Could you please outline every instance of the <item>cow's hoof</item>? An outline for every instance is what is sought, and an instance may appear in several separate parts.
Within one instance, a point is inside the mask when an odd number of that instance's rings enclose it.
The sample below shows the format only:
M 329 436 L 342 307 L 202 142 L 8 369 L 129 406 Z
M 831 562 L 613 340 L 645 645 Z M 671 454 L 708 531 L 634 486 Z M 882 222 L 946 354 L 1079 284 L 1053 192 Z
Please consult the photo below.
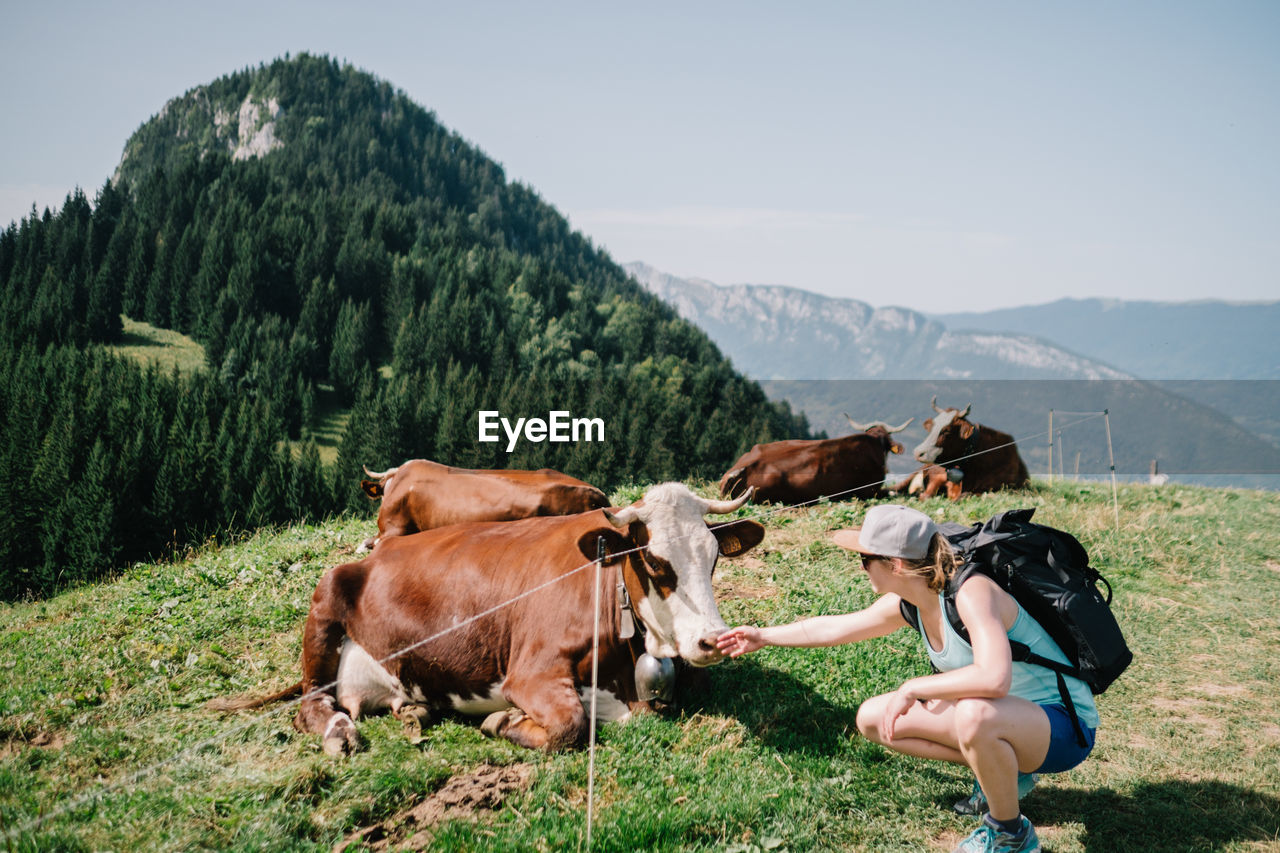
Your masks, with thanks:
M 480 728 L 482 733 L 489 737 L 498 737 L 502 726 L 506 721 L 508 714 L 507 710 L 495 711 L 488 715 L 482 723 Z
M 487 716 L 481 725 L 481 732 L 487 736 L 495 738 L 501 736 L 509 726 L 516 724 L 525 718 L 525 714 L 515 707 L 507 710 L 495 711 Z
M 408 723 L 412 722 L 420 726 L 425 726 L 430 718 L 430 709 L 423 705 L 411 704 L 402 705 L 395 713 L 395 716 L 403 722 Z
M 339 715 L 329 726 L 322 740 L 323 751 L 327 754 L 334 757 L 340 757 L 360 750 L 364 744 L 363 739 L 352 721 L 344 715 Z
M 429 722 L 430 716 L 429 708 L 419 705 L 403 705 L 395 712 L 395 716 L 401 720 L 406 737 L 413 743 L 419 743 L 423 738 L 422 732 Z

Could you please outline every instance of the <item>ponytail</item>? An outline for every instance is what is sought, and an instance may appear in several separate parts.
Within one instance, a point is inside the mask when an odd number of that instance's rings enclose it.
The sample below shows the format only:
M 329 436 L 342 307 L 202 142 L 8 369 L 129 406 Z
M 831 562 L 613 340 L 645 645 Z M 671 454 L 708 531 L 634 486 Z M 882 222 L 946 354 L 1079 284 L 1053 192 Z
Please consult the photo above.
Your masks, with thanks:
M 932 538 L 927 556 L 921 560 L 904 560 L 903 562 L 908 572 L 924 577 L 930 590 L 941 593 L 957 568 L 955 556 L 949 542 L 942 534 L 938 533 Z

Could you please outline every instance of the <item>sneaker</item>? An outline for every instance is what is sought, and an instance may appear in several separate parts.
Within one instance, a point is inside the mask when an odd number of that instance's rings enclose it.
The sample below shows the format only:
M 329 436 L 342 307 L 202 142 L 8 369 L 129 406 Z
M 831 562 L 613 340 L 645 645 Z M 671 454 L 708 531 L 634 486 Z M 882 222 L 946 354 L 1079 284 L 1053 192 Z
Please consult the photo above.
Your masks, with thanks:
M 954 849 L 953 853 L 1039 853 L 1042 849 L 1034 828 L 1025 817 L 1020 817 L 1020 830 L 1014 835 L 1002 831 L 984 819 L 977 829 Z
M 972 793 L 967 797 L 958 801 L 953 805 L 953 809 L 956 813 L 964 815 L 981 815 L 988 810 L 987 799 L 978 782 L 974 780 Z M 1034 788 L 1038 778 L 1037 774 L 1030 774 L 1018 773 L 1017 792 L 1020 801 Z

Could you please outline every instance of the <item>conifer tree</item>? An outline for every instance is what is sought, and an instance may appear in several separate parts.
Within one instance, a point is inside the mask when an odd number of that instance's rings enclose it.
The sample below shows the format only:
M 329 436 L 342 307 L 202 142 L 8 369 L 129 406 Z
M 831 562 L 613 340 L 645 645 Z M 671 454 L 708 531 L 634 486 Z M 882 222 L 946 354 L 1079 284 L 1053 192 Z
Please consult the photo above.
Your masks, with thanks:
M 170 278 L 173 266 L 173 258 L 178 238 L 173 223 L 168 222 L 158 238 L 156 251 L 143 303 L 143 318 L 149 323 L 162 328 L 169 328 L 171 320 L 171 300 L 172 294 Z
M 350 400 L 362 375 L 369 367 L 371 344 L 371 328 L 367 303 L 355 304 L 349 299 L 342 304 L 337 317 L 329 363 L 329 371 L 335 390 L 341 399 Z
M 173 256 L 169 281 L 170 289 L 167 299 L 170 309 L 170 315 L 164 326 L 189 334 L 195 330 L 199 309 L 193 302 L 195 281 L 199 270 L 199 262 L 203 252 L 200 237 L 195 225 L 189 225 L 184 229 Z
M 267 465 L 262 468 L 257 477 L 256 484 L 248 505 L 246 521 L 249 527 L 260 527 L 274 524 L 283 520 L 286 495 L 286 485 L 283 474 L 283 466 L 278 458 L 272 458 Z
M 113 238 L 107 246 L 103 261 L 94 274 L 89 290 L 86 312 L 86 333 L 89 340 L 97 342 L 113 342 L 121 339 L 123 332 L 123 324 L 121 320 L 123 283 L 125 264 L 125 238 Z
M 41 484 L 43 494 L 38 496 L 36 502 L 39 507 L 37 528 L 28 534 L 36 537 L 40 544 L 40 563 L 35 578 L 35 585 L 49 590 L 61 579 L 66 560 L 65 531 L 73 520 L 67 500 L 76 464 L 76 450 L 73 437 L 74 404 L 68 395 L 63 400 L 59 413 L 41 445 L 40 454 L 33 472 L 34 481 Z
M 67 514 L 75 522 L 64 532 L 67 572 L 75 580 L 95 579 L 114 564 L 119 546 L 113 539 L 116 505 L 111 489 L 112 466 L 106 445 L 101 438 L 94 442 L 81 477 L 74 483 L 67 496 Z
M 154 251 L 154 241 L 155 233 L 140 221 L 133 233 L 133 243 L 127 264 L 122 295 L 122 307 L 125 314 L 132 318 L 139 319 L 144 316 L 147 287 L 150 277 Z
M 332 510 L 332 500 L 326 482 L 318 448 L 313 440 L 308 440 L 303 443 L 297 459 L 292 466 L 289 484 L 289 520 L 325 515 Z

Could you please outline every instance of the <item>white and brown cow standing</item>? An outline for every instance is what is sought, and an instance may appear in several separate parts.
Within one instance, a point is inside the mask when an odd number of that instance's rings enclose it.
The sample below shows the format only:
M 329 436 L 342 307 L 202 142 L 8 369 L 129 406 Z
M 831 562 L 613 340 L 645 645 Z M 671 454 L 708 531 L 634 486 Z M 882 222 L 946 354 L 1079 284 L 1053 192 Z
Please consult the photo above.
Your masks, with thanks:
M 652 487 L 641 500 L 614 513 L 598 510 L 572 516 L 532 518 L 508 522 L 462 524 L 383 541 L 367 559 L 334 567 L 318 582 L 304 631 L 301 684 L 271 697 L 217 703 L 222 710 L 251 707 L 303 693 L 294 727 L 322 735 L 325 751 L 338 755 L 360 746 L 355 720 L 363 713 L 387 708 L 397 715 L 435 708 L 488 716 L 484 729 L 523 746 L 551 751 L 579 745 L 587 732 L 592 662 L 594 560 L 602 538 L 607 556 L 601 594 L 597 712 L 599 719 L 623 720 L 648 704 L 637 699 L 634 644 L 619 637 L 620 607 L 616 587 L 620 576 L 645 631 L 645 651 L 657 658 L 679 657 L 699 668 L 722 660 L 714 640 L 726 627 L 715 602 L 710 579 L 718 556 L 739 556 L 763 540 L 763 526 L 744 518 L 711 527 L 704 516 L 733 512 L 748 500 L 708 501 L 677 482 Z

